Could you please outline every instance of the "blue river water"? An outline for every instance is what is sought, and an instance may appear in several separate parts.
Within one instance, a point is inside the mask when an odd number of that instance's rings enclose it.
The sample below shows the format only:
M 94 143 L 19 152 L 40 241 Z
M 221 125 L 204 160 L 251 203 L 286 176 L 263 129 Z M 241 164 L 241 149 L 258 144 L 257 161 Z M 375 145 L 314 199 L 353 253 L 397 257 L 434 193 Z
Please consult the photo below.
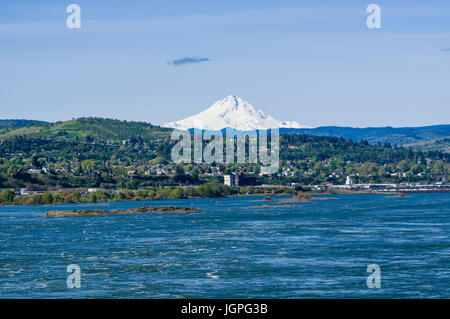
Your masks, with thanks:
M 98 209 L 131 208 L 141 206 L 193 206 L 202 210 L 200 214 L 140 214 L 53 218 L 38 218 L 49 210 L 93 209 L 88 205 L 80 204 L 40 206 L 0 207 L 0 298 L 450 298 L 450 193 L 435 194 L 413 194 L 403 197 L 364 194 L 352 195 L 331 195 L 338 199 L 320 200 L 284 207 L 275 207 L 281 203 L 257 201 L 264 197 L 252 197 L 107 203 Z M 68 288 L 66 281 L 68 276 L 67 265 L 78 264 L 81 270 L 81 288 Z M 369 274 L 366 267 L 376 263 L 380 268 L 380 288 L 368 288 L 366 281 Z

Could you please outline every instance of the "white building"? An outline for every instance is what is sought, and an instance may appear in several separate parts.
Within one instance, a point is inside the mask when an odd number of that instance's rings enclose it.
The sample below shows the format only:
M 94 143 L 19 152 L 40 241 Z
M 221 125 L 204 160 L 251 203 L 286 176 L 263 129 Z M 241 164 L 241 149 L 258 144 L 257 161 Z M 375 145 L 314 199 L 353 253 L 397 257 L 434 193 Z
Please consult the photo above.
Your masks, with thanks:
M 353 182 L 350 176 L 347 176 L 346 181 L 346 185 L 350 185 L 349 186 L 353 185 Z
M 233 175 L 224 175 L 224 184 L 230 187 L 234 187 L 235 185 L 235 176 Z

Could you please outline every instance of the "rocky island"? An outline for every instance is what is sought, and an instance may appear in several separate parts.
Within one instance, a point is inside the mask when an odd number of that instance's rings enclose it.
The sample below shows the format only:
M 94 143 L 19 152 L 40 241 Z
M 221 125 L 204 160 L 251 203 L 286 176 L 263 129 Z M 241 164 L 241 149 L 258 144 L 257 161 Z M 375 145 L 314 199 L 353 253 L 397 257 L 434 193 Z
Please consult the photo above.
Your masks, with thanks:
M 42 218 L 59 217 L 65 217 L 88 216 L 106 215 L 119 214 L 126 214 L 149 213 L 171 213 L 175 214 L 190 213 L 197 213 L 200 211 L 198 209 L 186 207 L 138 207 L 130 209 L 127 210 L 117 209 L 109 211 L 101 210 L 82 210 L 60 211 L 50 211 L 43 215 Z

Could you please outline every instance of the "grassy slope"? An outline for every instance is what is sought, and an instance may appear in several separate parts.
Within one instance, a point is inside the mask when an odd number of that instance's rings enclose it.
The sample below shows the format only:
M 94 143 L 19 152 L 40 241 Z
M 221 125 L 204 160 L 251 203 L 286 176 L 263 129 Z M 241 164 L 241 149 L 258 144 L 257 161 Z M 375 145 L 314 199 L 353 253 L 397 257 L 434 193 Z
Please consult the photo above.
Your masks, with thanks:
M 429 150 L 434 151 L 442 151 L 448 153 L 450 153 L 450 136 L 444 138 L 436 139 L 426 142 L 411 144 L 405 146 L 409 147 L 412 147 L 413 149 L 425 151 Z
M 162 128 L 141 122 L 133 122 L 95 118 L 81 118 L 79 119 L 48 124 L 42 124 L 19 128 L 7 131 L 0 131 L 0 139 L 5 139 L 17 136 L 23 136 L 39 138 L 52 138 L 60 136 L 64 136 L 70 139 L 77 138 L 85 138 L 89 136 L 99 141 L 116 140 L 121 140 L 139 136 L 145 139 L 163 138 L 168 136 L 170 131 L 169 129 Z

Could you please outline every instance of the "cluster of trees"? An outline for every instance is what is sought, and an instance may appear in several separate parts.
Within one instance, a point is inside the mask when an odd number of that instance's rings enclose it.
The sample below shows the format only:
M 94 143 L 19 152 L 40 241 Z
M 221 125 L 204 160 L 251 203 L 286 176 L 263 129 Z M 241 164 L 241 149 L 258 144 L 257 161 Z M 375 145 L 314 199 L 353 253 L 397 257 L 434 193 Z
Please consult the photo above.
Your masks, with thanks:
M 15 194 L 13 190 L 8 189 L 4 189 L 0 194 L 0 203 L 8 204 L 12 204 L 13 203 L 15 198 Z
M 98 190 L 95 192 L 89 193 L 78 190 L 62 190 L 64 191 L 38 193 L 22 196 L 16 196 L 12 190 L 3 190 L 0 196 L 0 204 L 29 205 L 57 204 L 70 203 L 90 203 L 114 201 L 160 200 L 165 199 L 198 198 L 210 198 L 252 193 L 273 194 L 281 193 L 282 189 L 276 188 L 267 190 L 250 187 L 243 187 L 231 188 L 222 184 L 216 183 L 207 183 L 203 185 L 195 187 L 174 187 L 156 188 L 132 190 L 128 189 L 123 189 L 119 191 L 103 190 Z M 288 193 L 294 192 L 289 189 Z
M 312 159 L 316 161 L 321 161 L 328 160 L 335 157 L 339 157 L 344 161 L 349 161 L 357 163 L 372 162 L 380 165 L 392 163 L 396 163 L 402 160 L 426 162 L 426 158 L 430 158 L 450 162 L 450 154 L 434 151 L 428 152 L 414 151 L 410 148 L 405 148 L 394 146 L 388 143 L 383 145 L 379 144 L 369 144 L 366 140 L 356 141 L 340 137 L 318 136 L 291 134 L 291 135 L 281 135 L 280 146 L 281 146 L 280 155 L 280 160 L 297 160 Z
M 293 189 L 283 189 L 278 187 L 270 188 L 258 188 L 250 186 L 237 187 L 231 188 L 225 185 L 218 183 L 207 183 L 200 186 L 192 187 L 168 187 L 141 189 L 134 190 L 128 189 L 122 189 L 118 191 L 108 190 L 98 190 L 94 192 L 88 192 L 77 189 L 71 190 L 65 190 L 52 192 L 48 191 L 22 196 L 16 196 L 13 190 L 5 189 L 0 193 L 0 204 L 7 205 L 36 205 L 74 203 L 92 203 L 114 201 L 160 200 L 167 199 L 198 198 L 211 198 L 250 194 L 264 194 L 268 195 L 285 194 L 289 194 L 293 195 L 297 194 L 297 190 Z

